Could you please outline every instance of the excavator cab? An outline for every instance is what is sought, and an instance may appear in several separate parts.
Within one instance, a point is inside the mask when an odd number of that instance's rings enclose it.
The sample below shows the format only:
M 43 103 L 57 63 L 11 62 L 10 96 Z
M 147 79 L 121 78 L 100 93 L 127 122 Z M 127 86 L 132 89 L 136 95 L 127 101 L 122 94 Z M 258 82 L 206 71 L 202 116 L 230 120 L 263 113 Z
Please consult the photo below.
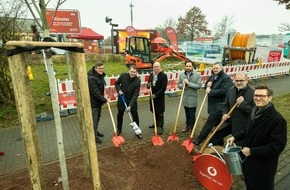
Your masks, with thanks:
M 153 60 L 152 62 L 151 55 L 151 49 L 150 41 L 148 38 L 139 36 L 128 36 L 126 39 L 125 61 L 126 66 L 128 67 L 133 64 L 135 64 L 138 70 L 141 71 L 148 70 L 152 70 Z

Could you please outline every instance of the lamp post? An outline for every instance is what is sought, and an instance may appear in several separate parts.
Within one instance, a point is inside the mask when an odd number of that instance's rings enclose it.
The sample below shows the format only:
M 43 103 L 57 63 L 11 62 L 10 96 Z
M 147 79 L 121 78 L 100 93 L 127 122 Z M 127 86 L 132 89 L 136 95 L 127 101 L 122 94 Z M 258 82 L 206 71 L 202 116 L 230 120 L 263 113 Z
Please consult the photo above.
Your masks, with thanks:
M 112 45 L 111 49 L 112 47 L 111 51 L 112 49 L 112 54 L 114 54 L 114 34 L 113 33 L 114 27 L 118 27 L 118 24 L 113 24 L 112 22 L 112 18 L 109 18 L 107 15 L 105 18 L 106 23 L 109 23 L 111 26 L 111 47 Z

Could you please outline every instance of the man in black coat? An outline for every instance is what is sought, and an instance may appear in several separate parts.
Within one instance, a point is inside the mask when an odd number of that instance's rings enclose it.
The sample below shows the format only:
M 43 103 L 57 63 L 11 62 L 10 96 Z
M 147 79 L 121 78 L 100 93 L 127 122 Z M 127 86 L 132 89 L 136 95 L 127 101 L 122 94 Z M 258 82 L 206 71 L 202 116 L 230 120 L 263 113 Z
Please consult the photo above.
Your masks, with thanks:
M 161 66 L 159 62 L 155 62 L 153 65 L 153 72 L 150 74 L 148 84 L 147 82 L 147 87 L 152 89 L 152 94 L 149 101 L 150 101 L 150 111 L 153 112 L 152 108 L 151 99 L 152 98 L 153 98 L 155 111 L 155 115 L 158 132 L 159 135 L 163 134 L 164 119 L 165 105 L 165 93 L 167 86 L 167 76 L 162 70 Z M 150 128 L 154 128 L 154 124 L 148 127 Z
M 223 114 L 222 118 L 225 122 L 225 127 L 219 130 L 212 138 L 210 142 L 214 145 L 223 145 L 223 138 L 230 134 L 235 135 L 246 127 L 249 121 L 250 117 L 249 117 L 251 113 L 254 106 L 255 106 L 253 98 L 254 90 L 248 85 L 247 74 L 244 72 L 238 72 L 235 77 L 234 86 L 230 88 L 227 94 L 224 108 L 223 109 Z M 230 116 L 227 114 L 236 102 L 239 105 L 235 109 Z M 237 145 L 241 145 L 242 141 L 236 143 Z
M 222 64 L 218 62 L 217 62 L 213 64 L 212 74 L 209 78 L 205 85 L 206 91 L 207 94 L 208 92 L 208 113 L 209 115 L 206 122 L 203 127 L 197 138 L 193 140 L 194 145 L 198 145 L 203 142 L 203 141 L 208 135 L 212 130 L 213 128 L 219 124 L 222 118 L 222 113 L 224 106 L 224 104 L 228 90 L 233 86 L 233 82 L 231 78 L 223 71 Z
M 92 111 L 93 123 L 95 135 L 95 139 L 96 143 L 102 143 L 102 140 L 98 137 L 102 137 L 104 136 L 98 129 L 98 124 L 101 116 L 102 106 L 103 104 L 107 102 L 107 100 L 104 96 L 104 92 L 105 86 L 106 84 L 104 79 L 105 75 L 104 70 L 103 63 L 96 63 L 94 67 L 88 72 L 88 83 L 89 87 L 90 99 Z
M 273 94 L 273 90 L 266 85 L 259 85 L 255 87 L 254 96 L 255 107 L 254 107 L 250 117 L 250 121 L 245 129 L 239 133 L 234 135 L 227 140 L 228 145 L 232 145 L 234 141 L 244 140 L 242 147 L 242 153 L 246 158 L 243 164 L 245 183 L 248 190 L 274 190 L 274 180 L 277 169 L 278 162 L 280 154 L 285 148 L 287 141 L 287 122 L 279 112 L 275 108 L 271 102 Z
M 117 131 L 119 135 L 122 131 L 123 117 L 125 111 L 130 111 L 132 115 L 134 123 L 135 122 L 139 127 L 139 120 L 137 104 L 137 97 L 138 99 L 140 89 L 141 81 L 137 76 L 137 69 L 135 65 L 130 65 L 128 73 L 122 73 L 118 79 L 116 80 L 115 87 L 119 95 L 124 97 L 125 101 L 127 105 L 127 110 L 121 97 L 118 98 L 117 105 L 118 110 L 117 119 Z M 136 134 L 136 135 L 139 139 L 143 139 L 141 134 Z

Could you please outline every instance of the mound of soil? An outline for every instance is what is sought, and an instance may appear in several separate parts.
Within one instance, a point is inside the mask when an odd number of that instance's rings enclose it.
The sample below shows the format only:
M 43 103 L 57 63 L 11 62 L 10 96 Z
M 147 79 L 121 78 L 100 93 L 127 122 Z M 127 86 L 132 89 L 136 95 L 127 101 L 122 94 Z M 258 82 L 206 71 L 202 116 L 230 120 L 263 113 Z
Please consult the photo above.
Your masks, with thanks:
M 102 189 L 109 190 L 116 190 L 114 189 L 127 190 L 136 189 L 140 190 L 177 189 L 181 190 L 196 189 L 204 189 L 194 177 L 193 170 L 192 156 L 188 155 L 184 147 L 175 141 L 170 141 L 161 146 L 144 145 L 144 146 L 133 149 L 127 150 L 124 147 L 120 148 L 111 147 L 106 149 L 98 150 L 98 158 L 101 186 Z M 83 161 L 82 155 L 67 159 L 67 166 L 70 189 L 75 190 L 85 190 L 93 189 L 92 183 L 92 179 L 88 179 L 84 178 Z M 31 189 L 31 187 L 27 171 L 22 171 L 6 176 L 0 178 L 0 188 L 3 189 L 10 190 Z M 59 180 L 61 176 L 59 162 L 55 162 L 44 165 L 44 178 L 47 189 L 59 190 L 62 189 L 62 184 Z

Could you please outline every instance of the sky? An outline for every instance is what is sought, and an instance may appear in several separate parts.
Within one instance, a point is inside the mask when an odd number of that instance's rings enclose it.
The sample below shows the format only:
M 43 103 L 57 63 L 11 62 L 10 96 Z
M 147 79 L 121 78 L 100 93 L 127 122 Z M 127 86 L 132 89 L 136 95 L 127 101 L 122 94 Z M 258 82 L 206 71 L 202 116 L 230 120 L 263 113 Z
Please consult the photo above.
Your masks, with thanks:
M 290 23 L 290 10 L 286 10 L 284 5 L 278 5 L 278 2 L 271 0 L 180 0 L 176 1 L 170 0 L 104 0 L 100 1 L 94 0 L 68 0 L 63 4 L 61 5 L 60 9 L 72 9 L 80 11 L 81 25 L 83 27 L 89 27 L 106 38 L 110 36 L 111 25 L 105 22 L 105 17 L 107 16 L 112 19 L 112 24 L 120 24 L 116 29 L 125 29 L 126 27 L 131 25 L 131 14 L 130 3 L 134 4 L 133 11 L 133 27 L 137 29 L 153 29 L 159 25 L 163 25 L 166 20 L 170 18 L 176 19 L 180 16 L 185 16 L 188 11 L 195 6 L 200 8 L 202 12 L 206 17 L 205 18 L 208 23 L 208 27 L 212 30 L 214 25 L 220 22 L 225 15 L 233 17 L 233 28 L 242 33 L 271 34 L 279 34 L 278 25 L 283 22 L 287 22 Z M 54 8 L 55 1 L 49 4 L 48 8 Z

